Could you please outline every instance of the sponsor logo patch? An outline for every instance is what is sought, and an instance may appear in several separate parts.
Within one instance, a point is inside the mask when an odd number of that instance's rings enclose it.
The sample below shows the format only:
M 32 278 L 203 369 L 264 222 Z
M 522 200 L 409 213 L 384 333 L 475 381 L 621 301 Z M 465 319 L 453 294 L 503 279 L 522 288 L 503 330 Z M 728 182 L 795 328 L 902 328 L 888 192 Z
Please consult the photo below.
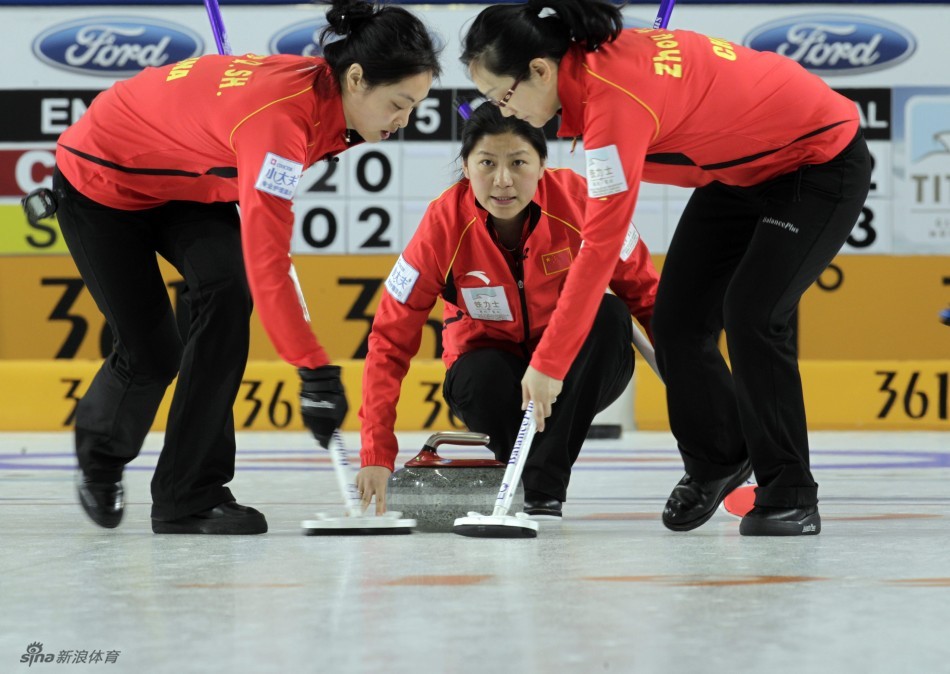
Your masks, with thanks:
M 513 317 L 506 296 L 504 288 L 500 287 L 470 288 L 460 288 L 469 314 L 475 319 L 489 321 L 512 321 Z
M 272 153 L 267 152 L 255 185 L 257 190 L 288 200 L 293 199 L 295 190 L 303 171 L 303 164 L 293 161 Z
M 617 148 L 614 144 L 606 147 L 585 150 L 588 195 L 592 198 L 599 198 L 627 191 L 628 188 Z
M 405 304 L 409 297 L 413 288 L 419 277 L 419 272 L 414 268 L 400 255 L 385 283 L 386 289 L 393 298 L 402 304 Z

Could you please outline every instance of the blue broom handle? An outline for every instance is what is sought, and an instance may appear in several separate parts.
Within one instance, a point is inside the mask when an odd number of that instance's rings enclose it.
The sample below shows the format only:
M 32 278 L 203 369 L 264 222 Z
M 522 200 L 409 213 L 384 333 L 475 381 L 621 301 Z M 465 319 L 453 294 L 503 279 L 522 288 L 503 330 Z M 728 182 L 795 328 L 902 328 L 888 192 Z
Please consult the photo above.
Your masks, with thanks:
M 662 0 L 660 6 L 659 11 L 653 26 L 654 29 L 665 28 L 668 26 L 669 20 L 676 0 Z
M 231 48 L 220 10 L 218 0 L 204 0 L 218 52 L 223 55 L 229 55 L 232 53 Z

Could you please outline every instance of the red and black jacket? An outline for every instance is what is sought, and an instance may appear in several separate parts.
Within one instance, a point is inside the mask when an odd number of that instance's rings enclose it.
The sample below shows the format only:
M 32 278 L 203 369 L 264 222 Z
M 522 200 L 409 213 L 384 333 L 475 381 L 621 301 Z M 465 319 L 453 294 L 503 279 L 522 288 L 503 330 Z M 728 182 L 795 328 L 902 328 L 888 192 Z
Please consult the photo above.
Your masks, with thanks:
M 285 55 L 259 56 L 248 54 L 239 56 L 203 56 L 164 67 L 148 69 L 100 94 L 81 119 L 60 136 L 56 154 L 57 166 L 70 183 L 88 198 L 120 210 L 141 210 L 176 200 L 203 202 L 239 202 L 241 210 L 242 242 L 248 279 L 257 312 L 279 355 L 295 366 L 314 368 L 330 362 L 313 333 L 289 258 L 294 221 L 291 202 L 301 170 L 348 147 L 339 87 L 324 59 Z
M 587 198 L 586 180 L 569 170 L 546 169 L 529 210 L 529 229 L 521 255 L 514 256 L 499 246 L 485 211 L 477 202 L 468 180 L 460 181 L 431 203 L 418 229 L 391 273 L 374 320 L 363 376 L 363 403 L 359 414 L 362 426 L 362 465 L 382 465 L 392 469 L 398 449 L 394 428 L 401 383 L 420 345 L 423 328 L 436 299 L 442 298 L 444 309 L 443 360 L 447 368 L 462 354 L 477 348 L 501 348 L 530 359 L 549 324 L 568 278 L 577 273 L 575 263 L 584 242 L 581 233 Z M 599 296 L 609 287 L 629 306 L 631 314 L 649 331 L 658 278 L 648 251 L 629 219 L 623 226 L 628 235 L 622 258 L 615 259 Z M 569 361 L 563 364 L 564 374 L 571 365 Z
M 562 291 L 558 307 L 532 357 L 533 368 L 559 379 L 580 349 L 597 311 L 597 297 L 609 280 L 634 210 L 641 181 L 695 188 L 715 181 L 738 186 L 754 185 L 797 169 L 800 165 L 825 163 L 844 149 L 856 134 L 860 123 L 856 106 L 790 59 L 773 53 L 759 52 L 723 40 L 687 31 L 625 30 L 618 39 L 591 53 L 572 46 L 558 66 L 558 94 L 562 109 L 560 137 L 582 137 L 587 158 L 588 199 L 581 221 L 585 244 Z

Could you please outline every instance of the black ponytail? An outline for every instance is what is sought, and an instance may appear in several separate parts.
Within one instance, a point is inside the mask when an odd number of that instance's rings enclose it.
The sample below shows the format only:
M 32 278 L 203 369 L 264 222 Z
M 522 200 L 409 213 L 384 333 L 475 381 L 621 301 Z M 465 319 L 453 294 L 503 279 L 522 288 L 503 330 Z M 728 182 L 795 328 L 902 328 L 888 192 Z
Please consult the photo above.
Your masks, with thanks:
M 559 62 L 572 43 L 577 43 L 588 51 L 593 51 L 618 37 L 623 28 L 621 9 L 606 0 L 528 0 L 527 4 L 511 5 L 494 5 L 483 10 L 476 18 L 464 38 L 461 61 L 467 68 L 474 62 L 494 75 L 506 75 L 517 78 L 527 74 L 529 62 L 534 58 L 551 58 Z
M 326 16 L 329 25 L 320 33 L 320 43 L 325 58 L 334 74 L 341 79 L 352 64 L 357 63 L 362 67 L 364 78 L 369 86 L 392 84 L 411 76 L 427 72 L 437 78 L 441 73 L 439 51 L 424 24 L 410 12 L 398 6 L 378 6 L 364 0 L 333 0 Z

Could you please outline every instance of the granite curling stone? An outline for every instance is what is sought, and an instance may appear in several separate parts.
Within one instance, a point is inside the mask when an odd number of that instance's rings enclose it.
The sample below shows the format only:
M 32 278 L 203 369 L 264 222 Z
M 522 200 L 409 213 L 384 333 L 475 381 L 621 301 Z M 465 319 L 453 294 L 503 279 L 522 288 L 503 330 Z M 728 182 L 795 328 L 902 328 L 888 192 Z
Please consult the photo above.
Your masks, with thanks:
M 447 459 L 438 455 L 436 448 L 442 445 L 485 446 L 489 441 L 489 436 L 479 433 L 450 431 L 436 433 L 430 436 L 419 454 L 390 476 L 387 487 L 387 510 L 400 511 L 403 517 L 417 520 L 417 532 L 451 532 L 456 519 L 472 512 L 490 514 L 493 510 L 507 464 L 493 459 Z M 524 498 L 523 487 L 520 482 L 512 499 L 511 512 L 520 512 L 523 508 Z

